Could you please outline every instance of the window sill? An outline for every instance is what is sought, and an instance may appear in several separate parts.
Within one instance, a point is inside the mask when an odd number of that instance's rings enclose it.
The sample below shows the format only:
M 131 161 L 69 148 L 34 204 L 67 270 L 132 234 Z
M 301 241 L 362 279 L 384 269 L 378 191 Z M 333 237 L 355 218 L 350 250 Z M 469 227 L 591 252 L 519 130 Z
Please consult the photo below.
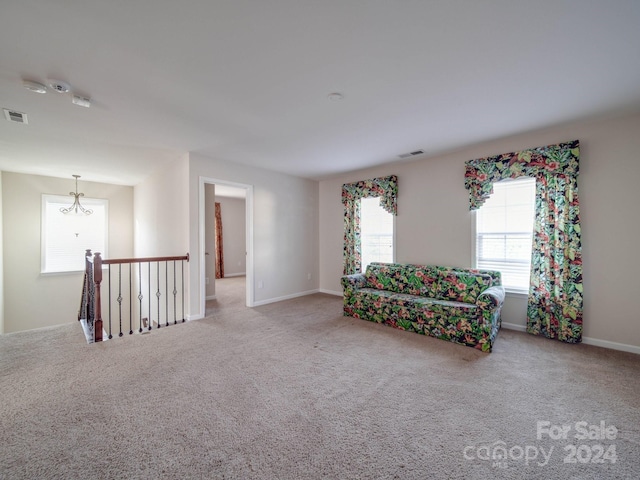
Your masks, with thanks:
M 59 271 L 41 271 L 40 274 L 42 276 L 49 276 L 66 275 L 70 275 L 81 274 L 85 273 L 85 268 L 77 270 Z M 109 265 L 102 264 L 102 269 L 103 271 L 107 271 L 109 267 Z
M 50 276 L 69 275 L 73 275 L 80 274 L 84 273 L 84 269 L 80 269 L 82 270 L 64 271 L 41 271 L 40 274 L 42 276 Z
M 528 297 L 528 291 L 505 288 L 506 295 L 509 296 L 521 298 L 524 297 Z

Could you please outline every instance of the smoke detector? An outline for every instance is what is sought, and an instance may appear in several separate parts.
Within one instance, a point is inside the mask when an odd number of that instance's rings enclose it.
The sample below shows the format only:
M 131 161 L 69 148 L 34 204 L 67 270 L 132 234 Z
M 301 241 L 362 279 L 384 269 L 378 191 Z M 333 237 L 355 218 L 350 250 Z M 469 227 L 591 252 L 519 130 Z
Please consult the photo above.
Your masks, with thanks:
M 60 93 L 69 93 L 71 90 L 71 86 L 67 83 L 63 81 L 51 79 L 49 79 L 48 81 L 47 79 L 48 86 L 54 91 Z

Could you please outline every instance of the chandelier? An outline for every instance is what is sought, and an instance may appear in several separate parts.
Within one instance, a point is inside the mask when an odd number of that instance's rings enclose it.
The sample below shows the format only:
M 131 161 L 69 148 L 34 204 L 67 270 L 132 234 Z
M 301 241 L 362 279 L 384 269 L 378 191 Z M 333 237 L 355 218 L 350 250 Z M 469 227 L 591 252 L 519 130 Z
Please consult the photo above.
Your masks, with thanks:
M 80 212 L 86 215 L 91 215 L 93 212 L 93 210 L 84 208 L 80 203 L 80 197 L 84 197 L 84 193 L 78 193 L 78 178 L 80 178 L 80 175 L 72 175 L 75 179 L 76 189 L 75 187 L 75 192 L 71 192 L 68 194 L 74 197 L 74 202 L 70 207 L 66 208 L 60 208 L 60 212 L 64 214 L 68 214 L 72 212 L 76 214 Z

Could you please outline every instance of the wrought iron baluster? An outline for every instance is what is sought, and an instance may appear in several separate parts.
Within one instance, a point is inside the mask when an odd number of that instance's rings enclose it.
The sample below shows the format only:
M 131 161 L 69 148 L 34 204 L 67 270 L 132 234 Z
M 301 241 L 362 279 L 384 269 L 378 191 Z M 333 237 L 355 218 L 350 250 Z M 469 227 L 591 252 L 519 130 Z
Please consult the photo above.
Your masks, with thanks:
M 182 299 L 181 303 L 182 307 L 182 320 L 183 324 L 185 322 L 184 307 L 184 298 L 185 300 L 184 291 L 184 260 L 182 260 L 181 263 L 181 268 L 182 272 L 181 277 L 182 295 Z
M 165 326 L 169 326 L 168 317 L 169 310 L 168 309 L 168 303 L 169 299 L 168 294 L 168 265 L 169 265 L 167 261 L 165 261 L 165 314 Z
M 130 308 L 129 317 L 130 328 L 129 335 L 133 334 L 132 321 L 132 304 L 133 306 L 132 297 L 132 265 L 133 264 L 129 263 L 129 304 Z
M 141 264 L 142 263 L 138 262 L 139 268 L 138 274 L 139 292 L 138 298 L 139 302 L 139 333 L 143 332 L 142 331 L 142 304 L 143 296 L 141 292 L 142 284 L 141 268 Z
M 108 338 L 111 339 L 113 338 L 112 333 L 112 326 L 111 307 L 112 303 L 111 288 L 111 265 L 109 265 L 108 268 L 108 280 L 109 286 L 108 290 L 109 300 L 109 321 L 109 333 Z
M 151 293 L 151 262 L 148 262 L 148 316 L 148 320 L 149 324 L 148 327 L 149 332 L 152 328 L 152 322 L 151 301 L 152 298 Z
M 118 277 L 119 287 L 117 301 L 119 304 L 119 336 L 121 337 L 123 336 L 122 325 L 122 299 L 123 301 L 122 292 L 121 269 L 122 264 L 119 264 L 119 268 Z
M 157 289 L 156 293 L 158 310 L 158 317 L 157 321 L 158 325 L 157 328 L 161 328 L 160 319 L 160 298 L 161 294 L 160 289 L 160 263 L 158 260 L 157 265 Z
M 177 293 L 176 286 L 176 262 L 174 259 L 173 264 L 173 297 L 174 317 L 174 325 L 177 324 L 176 313 L 176 297 Z

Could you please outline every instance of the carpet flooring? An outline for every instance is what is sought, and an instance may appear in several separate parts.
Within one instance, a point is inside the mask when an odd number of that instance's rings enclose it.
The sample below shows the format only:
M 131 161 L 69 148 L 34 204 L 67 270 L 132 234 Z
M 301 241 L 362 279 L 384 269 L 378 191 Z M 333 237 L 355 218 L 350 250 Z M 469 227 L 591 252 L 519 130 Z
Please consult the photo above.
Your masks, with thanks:
M 471 348 L 342 316 L 340 297 L 318 294 L 249 309 L 229 291 L 243 289 L 243 279 L 230 279 L 226 295 L 224 281 L 216 284 L 218 300 L 207 305 L 208 318 L 88 346 L 78 323 L 0 336 L 0 478 L 5 479 L 441 479 L 615 479 L 631 479 L 640 477 L 640 356 L 584 345 L 570 345 L 502 329 L 490 355 Z

